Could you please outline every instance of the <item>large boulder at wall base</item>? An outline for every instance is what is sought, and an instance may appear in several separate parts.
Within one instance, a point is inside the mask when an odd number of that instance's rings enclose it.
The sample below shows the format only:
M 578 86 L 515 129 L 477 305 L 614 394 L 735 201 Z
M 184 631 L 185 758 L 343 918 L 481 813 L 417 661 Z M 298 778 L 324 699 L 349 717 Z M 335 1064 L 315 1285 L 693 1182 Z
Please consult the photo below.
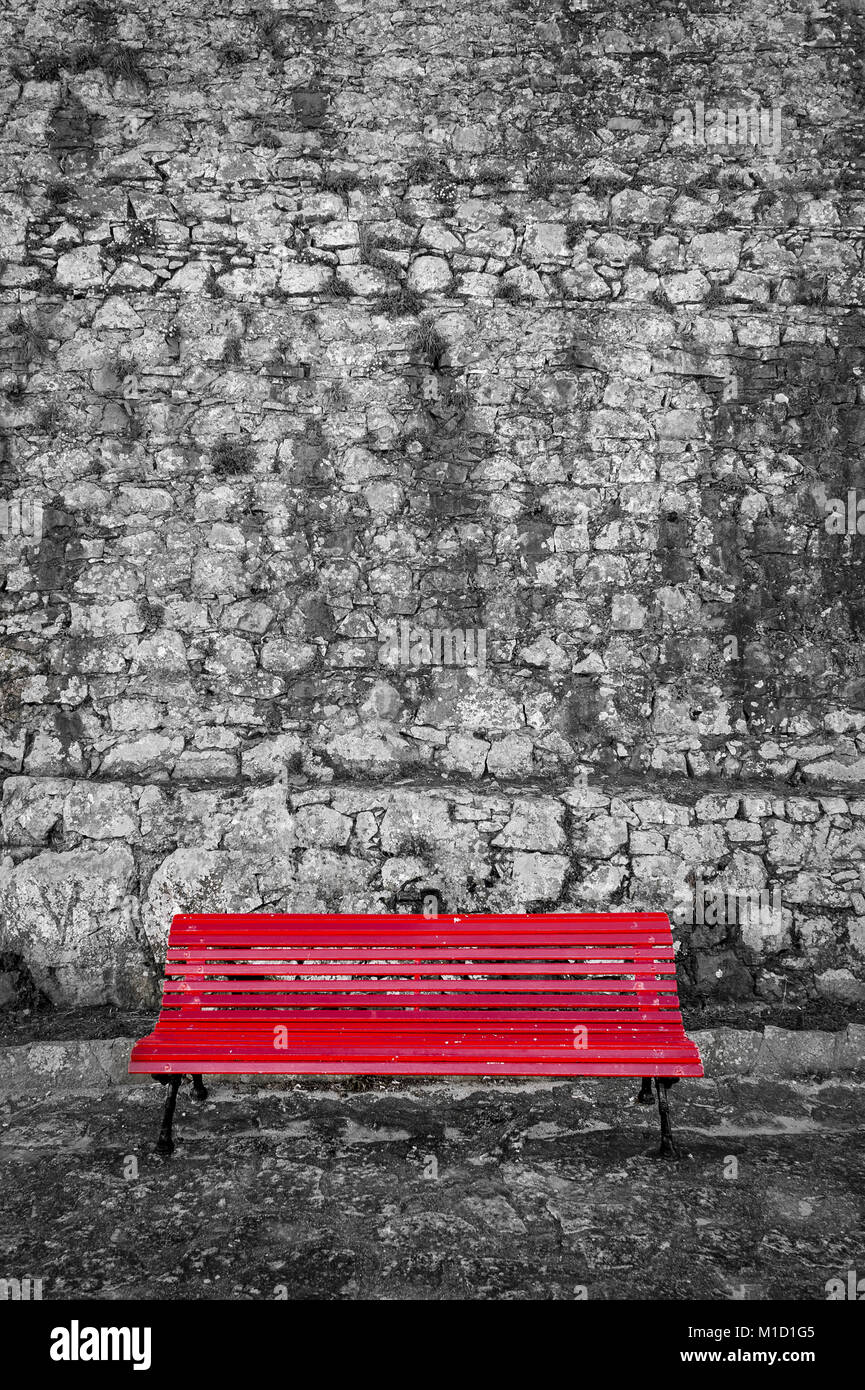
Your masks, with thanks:
M 136 872 L 132 851 L 125 844 L 97 850 L 46 851 L 15 865 L 8 859 L 0 869 L 0 950 L 12 952 L 22 960 L 37 987 L 57 1006 L 114 1004 L 135 1008 L 153 1003 L 157 995 L 152 957 L 141 939 L 135 890 Z

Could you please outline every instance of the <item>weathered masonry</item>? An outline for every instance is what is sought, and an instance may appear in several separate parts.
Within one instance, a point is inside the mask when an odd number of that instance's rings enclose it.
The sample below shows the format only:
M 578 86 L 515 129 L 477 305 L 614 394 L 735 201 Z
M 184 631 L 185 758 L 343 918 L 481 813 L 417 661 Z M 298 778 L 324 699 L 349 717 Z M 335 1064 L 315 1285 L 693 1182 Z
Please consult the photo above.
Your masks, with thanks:
M 437 887 L 451 912 L 670 906 L 679 891 L 781 894 L 769 925 L 684 920 L 677 927 L 682 998 L 772 1008 L 859 1010 L 865 996 L 865 670 L 862 636 L 865 537 L 834 524 L 837 499 L 864 496 L 862 125 L 863 17 L 837 1 L 667 6 L 522 0 L 464 5 L 366 0 L 278 6 L 10 3 L 0 19 L 0 495 L 8 523 L 0 536 L 2 825 L 0 998 L 37 988 L 55 1001 L 149 1003 L 171 910 L 385 910 L 399 893 Z M 399 625 L 418 633 L 484 634 L 484 661 L 404 662 Z

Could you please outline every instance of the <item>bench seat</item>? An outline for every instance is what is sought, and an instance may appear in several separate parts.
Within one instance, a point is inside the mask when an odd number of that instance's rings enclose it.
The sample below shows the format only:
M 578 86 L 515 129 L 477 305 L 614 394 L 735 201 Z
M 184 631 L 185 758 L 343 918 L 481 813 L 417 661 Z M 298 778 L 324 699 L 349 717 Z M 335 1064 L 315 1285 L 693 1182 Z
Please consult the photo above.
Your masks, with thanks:
M 163 1025 L 136 1046 L 131 1071 L 140 1073 L 197 1074 L 301 1074 L 498 1075 L 702 1076 L 697 1048 L 685 1038 L 682 1027 L 638 1024 L 583 1024 L 576 1014 L 574 1024 L 488 1022 L 468 1025 L 454 1021 L 412 1024 L 378 1017 L 361 1020 L 334 1019 L 330 1027 L 287 1014 L 266 1025 L 223 1022 L 200 1025 L 180 1024 Z M 282 1025 L 288 1033 L 286 1044 L 274 1053 L 273 1031 Z M 574 1027 L 586 1027 L 585 1040 L 575 1047 Z
M 685 1035 L 678 1002 L 671 926 L 664 912 L 485 916 L 345 915 L 177 915 L 170 928 L 161 1015 L 153 1032 L 134 1046 L 129 1071 L 165 1079 L 208 1074 L 340 1075 L 635 1076 L 673 1080 L 703 1075 L 698 1049 Z

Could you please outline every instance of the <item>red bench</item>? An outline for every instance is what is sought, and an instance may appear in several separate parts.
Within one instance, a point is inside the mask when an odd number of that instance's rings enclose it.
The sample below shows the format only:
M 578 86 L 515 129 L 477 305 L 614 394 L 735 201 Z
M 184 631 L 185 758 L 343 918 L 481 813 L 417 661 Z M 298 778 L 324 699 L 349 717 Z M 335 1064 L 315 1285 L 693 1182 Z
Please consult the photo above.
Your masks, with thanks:
M 685 1036 L 678 1002 L 671 926 L 664 912 L 487 916 L 347 915 L 176 915 L 170 929 L 161 1015 L 153 1032 L 133 1047 L 129 1072 L 150 1075 L 169 1086 L 157 1149 L 170 1154 L 175 1100 L 183 1075 L 191 1075 L 195 1097 L 206 1099 L 203 1074 L 269 1074 L 642 1076 L 639 1101 L 651 1104 L 654 1077 L 661 1119 L 661 1155 L 675 1155 L 666 1092 L 680 1077 L 703 1075 L 698 1049 Z

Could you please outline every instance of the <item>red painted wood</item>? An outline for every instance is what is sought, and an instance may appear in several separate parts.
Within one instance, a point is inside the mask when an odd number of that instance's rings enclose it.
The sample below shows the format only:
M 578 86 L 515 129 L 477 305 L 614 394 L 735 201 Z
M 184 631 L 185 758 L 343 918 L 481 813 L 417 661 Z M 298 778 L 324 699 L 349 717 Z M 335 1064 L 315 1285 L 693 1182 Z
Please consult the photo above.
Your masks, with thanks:
M 516 924 L 524 928 L 529 924 L 543 921 L 548 926 L 561 922 L 582 925 L 598 922 L 619 926 L 657 924 L 665 928 L 670 927 L 666 912 L 648 912 L 634 913 L 550 913 L 541 915 L 503 914 L 439 915 L 435 920 L 420 914 L 278 914 L 256 913 L 232 914 L 175 914 L 172 927 L 181 927 L 196 924 L 208 927 L 216 925 L 227 926 L 245 925 L 256 932 L 261 925 L 294 928 L 314 924 L 329 931 L 346 925 L 365 930 L 382 925 L 393 927 L 395 923 L 408 929 L 415 926 L 436 930 L 435 923 L 464 924 L 469 930 L 493 924 L 498 927 Z
M 574 945 L 553 950 L 541 950 L 530 947 L 477 949 L 465 947 L 448 951 L 418 947 L 410 948 L 387 946 L 383 948 L 389 961 L 459 961 L 463 963 L 480 962 L 592 961 L 674 961 L 674 951 L 660 947 L 599 947 L 585 948 Z M 167 953 L 167 960 L 195 963 L 213 961 L 290 961 L 340 964 L 344 962 L 369 961 L 377 947 L 337 948 L 285 948 L 261 947 L 256 949 L 185 947 L 170 947 Z
M 365 978 L 379 979 L 385 977 L 396 981 L 433 977 L 440 980 L 457 973 L 458 961 L 435 966 L 403 962 L 391 964 L 386 970 L 384 962 L 373 965 L 321 963 L 314 966 L 291 964 L 284 968 L 286 976 L 292 980 L 342 978 L 359 982 Z M 479 962 L 461 962 L 463 966 L 486 977 L 533 978 L 544 975 L 587 978 L 623 975 L 622 963 L 547 964 L 543 962 L 516 965 L 500 962 L 488 963 L 482 972 L 478 970 Z M 262 966 L 231 962 L 212 966 L 197 963 L 188 965 L 171 962 L 166 967 L 166 975 L 195 981 L 224 976 L 229 971 L 232 979 L 247 978 L 261 979 Z M 625 967 L 628 978 L 644 976 L 675 975 L 675 965 L 669 962 L 653 964 L 628 962 Z
M 160 1034 L 174 1030 L 184 1033 L 243 1031 L 271 1033 L 274 1027 L 284 1027 L 296 1032 L 359 1031 L 375 1032 L 394 1023 L 404 1029 L 427 1032 L 450 1031 L 456 1023 L 461 1032 L 496 1031 L 495 1024 L 505 1025 L 508 1032 L 562 1031 L 583 1023 L 594 1023 L 593 1033 L 640 1030 L 644 1034 L 681 1034 L 681 1025 L 672 1013 L 668 1016 L 659 1013 L 658 1018 L 636 1014 L 554 1011 L 536 1013 L 485 1011 L 474 1016 L 456 1011 L 432 1014 L 424 1010 L 336 1010 L 289 1014 L 276 1012 L 263 1017 L 259 1012 L 235 1011 L 230 1016 L 196 1009 L 188 1012 L 181 1010 L 163 1015 L 159 1023 Z
M 571 914 L 440 917 L 370 915 L 182 914 L 174 918 L 169 937 L 162 1013 L 153 1034 L 134 1045 L 130 1067 L 132 1073 L 389 1074 L 414 1075 L 703 1075 L 697 1048 L 685 1036 L 678 1005 L 672 935 L 666 914 Z
M 703 1074 L 700 1065 L 648 1061 L 637 1067 L 632 1063 L 586 1062 L 576 1072 L 570 1064 L 551 1061 L 536 1063 L 517 1060 L 478 1062 L 467 1059 L 456 1065 L 459 1059 L 439 1061 L 427 1059 L 420 1062 L 408 1062 L 398 1055 L 383 1061 L 364 1059 L 362 1068 L 345 1061 L 309 1061 L 290 1059 L 288 1063 L 249 1063 L 227 1058 L 212 1066 L 198 1062 L 194 1067 L 190 1064 L 182 1069 L 184 1074 L 215 1075 L 383 1075 L 387 1076 L 408 1075 L 417 1077 L 492 1075 L 505 1077 L 524 1076 L 563 1076 L 698 1077 Z M 141 1068 L 141 1075 L 177 1075 L 181 1069 L 176 1065 L 149 1065 Z
M 344 1008 L 352 1010 L 390 1008 L 399 1004 L 417 1011 L 439 1008 L 481 1009 L 510 1007 L 547 1008 L 558 1007 L 556 997 L 532 994 L 518 997 L 503 995 L 416 994 L 405 991 L 374 995 L 346 991 L 342 993 L 252 996 L 248 994 L 173 993 L 163 1001 L 163 1009 L 174 1007 L 188 1013 L 206 1008 L 247 1008 L 261 998 L 261 1008 L 298 1009 Z M 675 1010 L 677 1002 L 674 994 L 662 995 L 640 994 L 639 998 L 623 993 L 616 995 L 568 995 L 565 1001 L 571 1008 L 592 1008 L 603 1010 L 607 1015 L 620 1010 L 625 1018 L 628 1010 L 662 1009 Z M 387 982 L 382 982 L 382 989 L 387 988 Z

